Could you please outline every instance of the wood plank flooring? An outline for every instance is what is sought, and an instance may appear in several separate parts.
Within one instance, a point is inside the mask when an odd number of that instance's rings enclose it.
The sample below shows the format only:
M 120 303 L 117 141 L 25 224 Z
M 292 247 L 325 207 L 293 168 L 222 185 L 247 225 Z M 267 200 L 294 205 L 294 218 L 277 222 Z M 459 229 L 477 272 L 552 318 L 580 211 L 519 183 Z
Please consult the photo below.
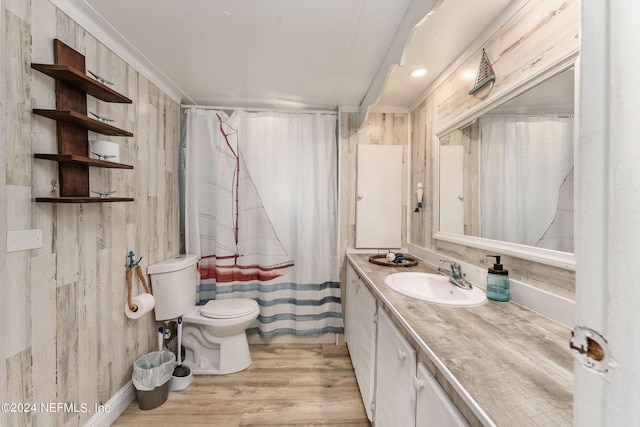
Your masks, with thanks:
M 217 427 L 248 426 L 369 426 L 346 345 L 269 344 L 265 345 L 251 345 L 252 365 L 245 371 L 228 375 L 200 375 L 194 377 L 194 382 L 185 390 L 169 393 L 169 398 L 163 405 L 152 410 L 139 410 L 137 401 L 133 402 L 115 422 L 113 426 L 213 426 Z

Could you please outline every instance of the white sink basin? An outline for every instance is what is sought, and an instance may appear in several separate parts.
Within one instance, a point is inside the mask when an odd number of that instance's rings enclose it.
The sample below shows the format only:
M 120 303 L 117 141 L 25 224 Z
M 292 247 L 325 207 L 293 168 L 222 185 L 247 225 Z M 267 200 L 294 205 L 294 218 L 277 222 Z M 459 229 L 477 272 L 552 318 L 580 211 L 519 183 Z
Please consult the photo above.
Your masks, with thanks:
M 453 306 L 471 306 L 483 304 L 486 300 L 486 293 L 481 289 L 474 286 L 471 290 L 463 289 L 450 283 L 448 277 L 442 275 L 417 272 L 403 272 L 388 275 L 384 280 L 385 284 L 395 291 L 409 297 L 414 298 L 432 303 Z

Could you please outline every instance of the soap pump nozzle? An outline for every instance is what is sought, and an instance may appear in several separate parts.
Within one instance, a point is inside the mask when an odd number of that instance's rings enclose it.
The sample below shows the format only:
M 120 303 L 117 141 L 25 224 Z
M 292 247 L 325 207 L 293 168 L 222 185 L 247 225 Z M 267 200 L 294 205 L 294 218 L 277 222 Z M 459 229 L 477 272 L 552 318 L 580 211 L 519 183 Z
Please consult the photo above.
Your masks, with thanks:
M 503 265 L 501 263 L 501 256 L 493 255 L 487 255 L 487 257 L 491 257 L 495 258 L 495 262 L 492 268 L 489 268 L 488 271 L 490 273 L 504 275 L 508 274 L 508 271 L 503 269 Z

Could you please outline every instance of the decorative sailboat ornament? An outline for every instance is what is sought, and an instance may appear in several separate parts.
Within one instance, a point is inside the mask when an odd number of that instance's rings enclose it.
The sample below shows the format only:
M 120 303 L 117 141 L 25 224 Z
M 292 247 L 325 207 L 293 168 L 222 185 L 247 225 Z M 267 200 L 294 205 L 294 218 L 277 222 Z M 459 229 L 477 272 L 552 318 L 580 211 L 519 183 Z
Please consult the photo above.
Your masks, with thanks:
M 496 76 L 494 72 L 484 49 L 483 48 L 482 56 L 474 87 L 467 93 L 478 98 L 485 98 L 491 90 L 495 82 Z
M 215 180 L 211 183 L 217 192 L 215 213 L 216 219 L 215 235 L 201 240 L 202 255 L 199 269 L 202 280 L 213 279 L 217 282 L 248 281 L 256 280 L 267 281 L 285 274 L 294 264 L 278 237 L 263 205 L 257 189 L 248 172 L 238 141 L 238 131 L 225 122 L 218 115 L 219 129 L 222 136 L 215 148 L 217 154 Z

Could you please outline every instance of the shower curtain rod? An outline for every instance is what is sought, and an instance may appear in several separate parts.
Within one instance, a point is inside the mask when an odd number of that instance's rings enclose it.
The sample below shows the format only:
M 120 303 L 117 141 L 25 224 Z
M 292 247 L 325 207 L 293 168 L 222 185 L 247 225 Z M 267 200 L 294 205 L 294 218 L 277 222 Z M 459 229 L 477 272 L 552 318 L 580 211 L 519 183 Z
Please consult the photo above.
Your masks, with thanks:
M 186 104 L 181 104 L 181 108 L 192 108 L 204 110 L 221 110 L 219 111 L 228 110 L 234 111 L 257 112 L 264 112 L 287 113 L 293 113 L 310 114 L 315 113 L 328 114 L 332 114 L 337 115 L 338 112 L 334 110 L 284 110 L 278 109 L 260 108 L 250 107 L 252 108 L 242 107 L 211 106 L 194 105 Z

